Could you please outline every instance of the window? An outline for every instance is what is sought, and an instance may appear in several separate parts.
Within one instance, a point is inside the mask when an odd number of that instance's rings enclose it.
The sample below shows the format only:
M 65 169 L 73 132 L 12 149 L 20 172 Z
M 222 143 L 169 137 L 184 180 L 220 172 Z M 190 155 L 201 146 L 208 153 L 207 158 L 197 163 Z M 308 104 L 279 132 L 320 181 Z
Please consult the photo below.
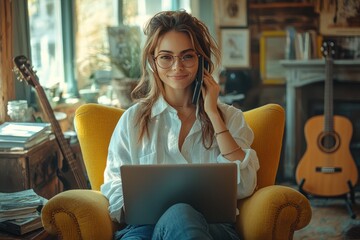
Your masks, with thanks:
M 112 26 L 116 26 L 120 24 L 131 25 L 136 25 L 142 27 L 149 18 L 157 12 L 163 10 L 167 10 L 183 8 L 190 11 L 190 0 L 171 0 L 124 0 L 117 4 L 115 0 L 97 1 L 86 1 L 76 0 L 76 13 L 75 11 L 77 25 L 76 40 L 76 52 L 77 60 L 76 65 L 79 89 L 86 88 L 91 88 L 98 87 L 96 83 L 92 82 L 95 73 L 103 73 L 107 71 L 111 71 L 111 66 L 110 61 L 107 56 L 109 47 L 107 32 L 107 27 Z M 123 14 L 118 14 L 120 10 Z
M 64 74 L 63 53 L 61 22 L 61 14 L 60 1 L 54 0 L 28 0 L 30 34 L 31 54 L 32 64 L 37 72 L 40 84 L 46 88 L 50 88 L 57 84 L 63 85 Z
M 144 23 L 154 14 L 162 10 L 180 9 L 185 9 L 190 12 L 190 0 L 104 0 L 100 1 L 96 0 L 89 0 L 85 1 L 79 0 L 74 1 L 42 0 L 28 0 L 32 63 L 36 71 L 41 85 L 45 88 L 59 87 L 65 97 L 70 96 L 79 89 L 91 87 L 93 74 L 97 71 L 110 71 L 110 65 L 109 60 L 106 56 L 108 50 L 107 27 L 119 25 L 121 23 L 143 27 Z M 69 19 L 73 19 L 69 24 Z
M 158 12 L 166 10 L 184 9 L 191 13 L 190 0 L 136 0 L 138 1 L 130 0 L 123 0 L 123 23 L 130 25 L 137 25 L 142 27 L 148 19 Z
M 74 18 L 76 23 L 75 32 L 75 58 L 76 60 L 75 65 L 78 88 L 80 89 L 89 87 L 94 83 L 90 82 L 95 71 L 106 70 L 110 70 L 109 60 L 106 56 L 107 48 L 107 26 L 111 26 L 118 25 L 119 19 L 118 8 L 119 10 L 119 1 L 109 0 L 104 0 L 100 1 L 96 0 L 85 1 L 81 0 L 76 0 L 75 5 Z

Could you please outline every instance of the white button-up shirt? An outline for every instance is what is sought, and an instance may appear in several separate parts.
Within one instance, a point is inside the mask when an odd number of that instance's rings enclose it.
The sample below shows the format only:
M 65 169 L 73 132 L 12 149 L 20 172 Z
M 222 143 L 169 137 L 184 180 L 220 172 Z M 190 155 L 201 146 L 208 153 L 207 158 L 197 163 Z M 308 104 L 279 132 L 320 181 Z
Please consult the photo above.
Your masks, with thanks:
M 121 209 L 123 205 L 122 186 L 120 172 L 120 166 L 126 164 L 159 164 L 190 163 L 225 163 L 230 161 L 223 157 L 220 152 L 218 145 L 215 139 L 210 149 L 206 149 L 202 143 L 201 125 L 199 119 L 196 119 L 190 131 L 183 144 L 182 149 L 178 148 L 178 137 L 180 132 L 181 122 L 174 107 L 171 107 L 161 96 L 152 107 L 151 118 L 148 127 L 150 133 L 139 142 L 139 128 L 135 121 L 135 117 L 138 113 L 141 106 L 136 104 L 125 111 L 118 123 L 114 131 L 109 145 L 107 163 L 104 175 L 104 183 L 101 187 L 101 192 L 109 199 L 109 211 L 112 219 L 120 222 L 121 214 Z M 245 121 L 242 111 L 234 107 L 221 103 L 217 104 L 224 115 L 226 125 L 232 135 L 238 144 L 245 152 L 245 159 L 235 161 L 238 167 L 238 185 L 237 192 L 238 198 L 243 198 L 252 194 L 256 186 L 257 182 L 256 173 L 259 168 L 259 162 L 255 151 L 250 148 L 254 137 L 253 133 Z

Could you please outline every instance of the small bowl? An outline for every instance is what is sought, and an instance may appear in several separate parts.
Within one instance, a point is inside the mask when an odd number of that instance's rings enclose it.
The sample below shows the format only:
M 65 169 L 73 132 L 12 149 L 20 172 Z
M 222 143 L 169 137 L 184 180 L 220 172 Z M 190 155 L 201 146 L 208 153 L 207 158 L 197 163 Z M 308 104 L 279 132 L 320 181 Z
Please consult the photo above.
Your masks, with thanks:
M 81 99 L 85 100 L 88 103 L 97 103 L 98 101 L 99 94 L 100 90 L 86 89 L 80 89 L 79 92 Z

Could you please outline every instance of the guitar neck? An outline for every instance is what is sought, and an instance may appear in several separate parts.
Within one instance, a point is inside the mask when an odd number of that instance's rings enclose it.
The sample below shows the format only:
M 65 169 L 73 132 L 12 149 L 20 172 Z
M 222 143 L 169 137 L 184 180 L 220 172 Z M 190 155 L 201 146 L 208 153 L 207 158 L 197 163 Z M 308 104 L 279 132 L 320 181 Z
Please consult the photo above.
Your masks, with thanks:
M 324 100 L 324 131 L 327 132 L 332 132 L 334 128 L 333 117 L 333 65 L 333 60 L 331 57 L 327 56 L 325 59 L 325 79 Z
M 35 88 L 39 96 L 40 102 L 43 110 L 46 114 L 52 126 L 52 128 L 59 146 L 61 151 L 68 163 L 70 167 L 73 172 L 76 183 L 78 188 L 86 188 L 86 183 L 80 178 L 78 173 L 76 171 L 77 167 L 76 164 L 76 160 L 69 143 L 68 142 L 65 138 L 62 132 L 62 130 L 58 122 L 55 117 L 54 113 L 50 104 L 47 100 L 47 97 L 43 89 L 39 84 Z

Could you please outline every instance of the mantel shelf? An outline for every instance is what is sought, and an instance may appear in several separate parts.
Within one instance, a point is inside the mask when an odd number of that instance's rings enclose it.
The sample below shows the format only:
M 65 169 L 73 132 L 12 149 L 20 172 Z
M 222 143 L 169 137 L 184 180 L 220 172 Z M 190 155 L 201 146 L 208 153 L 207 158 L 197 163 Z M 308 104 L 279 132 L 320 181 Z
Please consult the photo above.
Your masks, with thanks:
M 315 59 L 313 60 L 284 60 L 280 61 L 281 65 L 285 68 L 286 72 L 286 84 L 290 85 L 290 87 L 298 87 L 320 81 L 324 81 L 325 75 L 325 59 Z M 355 60 L 334 60 L 333 65 L 333 75 L 334 79 L 341 81 L 360 81 L 360 59 Z
M 280 61 L 283 66 L 291 68 L 306 67 L 313 66 L 311 67 L 325 66 L 325 60 L 323 59 L 313 59 L 311 60 L 282 60 Z M 360 64 L 360 59 L 354 59 L 356 60 L 348 59 L 342 59 L 340 60 L 335 60 L 333 61 L 335 66 L 339 65 L 348 66 L 357 66 L 357 68 Z

